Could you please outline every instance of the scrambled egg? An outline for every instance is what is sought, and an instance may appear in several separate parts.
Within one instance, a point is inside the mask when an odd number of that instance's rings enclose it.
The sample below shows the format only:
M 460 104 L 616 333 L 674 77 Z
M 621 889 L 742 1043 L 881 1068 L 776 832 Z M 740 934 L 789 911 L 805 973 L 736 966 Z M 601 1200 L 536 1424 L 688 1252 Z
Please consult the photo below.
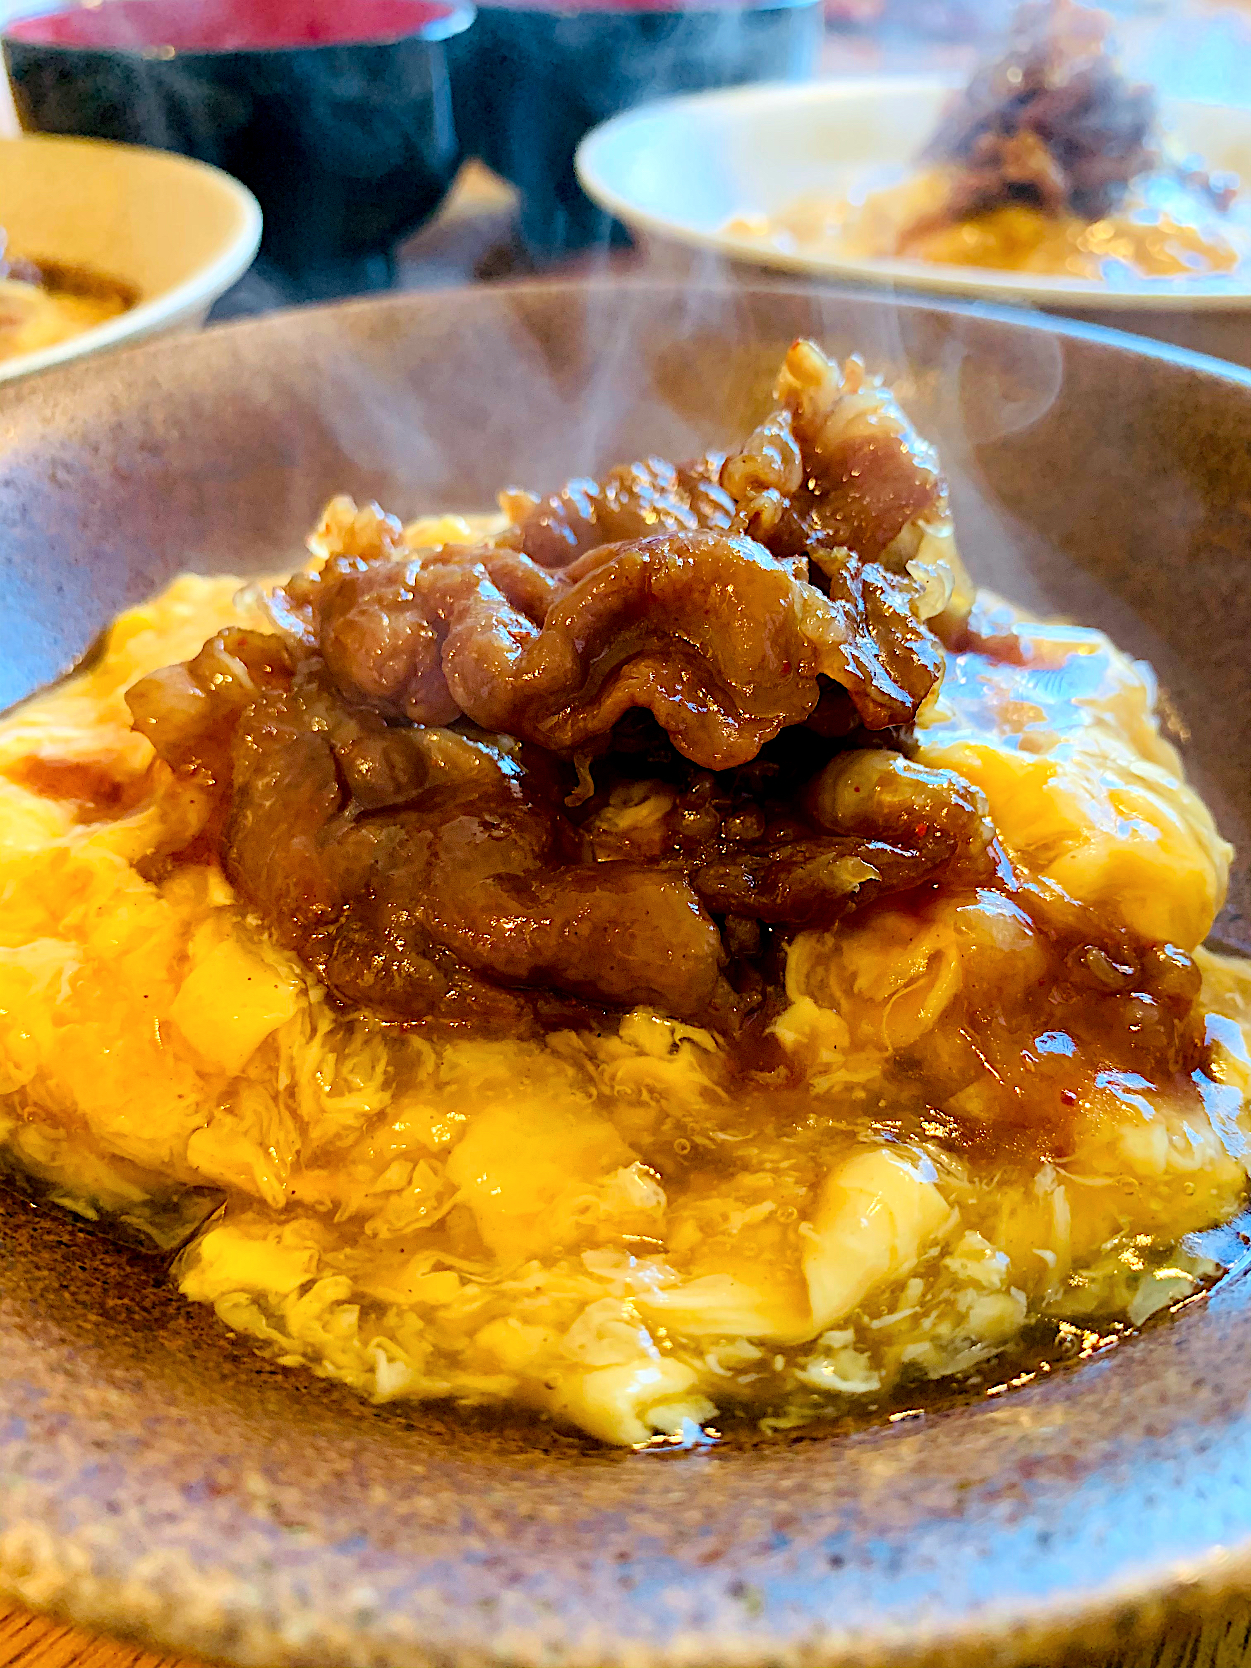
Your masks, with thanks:
M 131 728 L 123 692 L 142 674 L 191 655 L 224 623 L 262 624 L 237 580 L 181 577 L 157 600 L 120 616 L 94 666 L 0 720 L 0 1146 L 70 1209 L 154 1224 L 190 1189 L 221 1189 L 229 1201 L 178 1259 L 180 1289 L 281 1361 L 341 1380 L 371 1397 L 522 1403 L 618 1445 L 677 1435 L 740 1408 L 776 1427 L 888 1391 L 898 1381 L 957 1372 L 1011 1344 L 1034 1317 L 1145 1316 L 1194 1288 L 1204 1263 L 1178 1246 L 1183 1235 L 1233 1216 L 1246 1197 L 1251 972 L 1199 949 L 1214 1065 L 1190 1102 L 1141 1079 L 1090 1083 L 1064 1163 L 954 1153 L 923 1114 L 893 1121 L 882 1087 L 891 1056 L 932 1036 L 967 978 L 1019 978 L 1032 953 L 1028 920 L 998 893 L 937 900 L 922 919 L 886 904 L 793 944 L 777 1038 L 794 1068 L 790 1084 L 733 1076 L 713 1035 L 640 1009 L 610 1034 L 558 1033 L 543 1042 L 430 1039 L 332 1008 L 303 966 L 268 943 L 208 855 L 163 879 L 153 856 L 180 848 L 195 820 L 194 788 L 177 785 Z M 921 761 L 957 770 L 981 787 L 1012 859 L 1150 937 L 1198 947 L 1222 898 L 1229 853 L 1155 725 L 1150 675 L 1095 632 L 1013 622 L 1031 649 L 1024 667 L 957 656 L 921 737 Z
M 90 330 L 125 311 L 128 304 L 121 292 L 91 294 L 79 293 L 13 279 L 0 279 L 0 360 L 43 350 Z
M 1245 200 L 1236 201 L 1232 212 L 1219 211 L 1184 183 L 1161 171 L 1133 189 L 1117 214 L 1090 221 L 1070 213 L 1053 214 L 1026 202 L 1009 203 L 954 221 L 946 213 L 953 186 L 953 171 L 939 166 L 910 176 L 896 184 L 839 199 L 819 192 L 795 199 L 773 215 L 749 214 L 732 217 L 723 228 L 729 236 L 785 251 L 853 261 L 892 259 L 1019 273 L 1047 278 L 1108 282 L 1197 279 L 1235 273 L 1247 260 L 1251 222 Z

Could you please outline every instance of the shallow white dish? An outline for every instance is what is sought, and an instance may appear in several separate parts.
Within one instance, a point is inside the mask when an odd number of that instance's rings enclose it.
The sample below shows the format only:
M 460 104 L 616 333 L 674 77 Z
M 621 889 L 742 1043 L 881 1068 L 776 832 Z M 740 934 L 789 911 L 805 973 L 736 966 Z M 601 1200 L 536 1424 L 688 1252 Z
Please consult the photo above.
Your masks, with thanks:
M 837 199 L 868 174 L 911 164 L 933 130 L 943 103 L 957 83 L 941 77 L 883 77 L 739 88 L 658 102 L 616 117 L 587 135 L 577 154 L 578 177 L 587 193 L 636 231 L 750 264 L 862 284 L 1058 307 L 1063 310 L 1128 309 L 1179 311 L 1251 308 L 1251 259 L 1233 274 L 1183 280 L 1129 279 L 1122 283 L 1042 276 L 896 259 L 852 259 L 823 252 L 772 248 L 762 240 L 729 234 L 723 227 L 736 214 L 774 215 L 800 197 L 817 191 Z M 1251 109 L 1194 102 L 1161 102 L 1165 125 L 1187 153 L 1199 153 L 1212 170 L 1231 170 L 1251 184 Z
M 7 234 L 9 251 L 31 259 L 86 269 L 132 288 L 140 298 L 132 308 L 78 335 L 38 351 L 0 361 L 0 381 L 12 380 L 60 363 L 173 330 L 199 326 L 213 304 L 252 264 L 261 236 L 261 212 L 251 192 L 222 171 L 171 153 L 86 139 L 54 136 L 30 136 L 0 140 L 0 225 Z

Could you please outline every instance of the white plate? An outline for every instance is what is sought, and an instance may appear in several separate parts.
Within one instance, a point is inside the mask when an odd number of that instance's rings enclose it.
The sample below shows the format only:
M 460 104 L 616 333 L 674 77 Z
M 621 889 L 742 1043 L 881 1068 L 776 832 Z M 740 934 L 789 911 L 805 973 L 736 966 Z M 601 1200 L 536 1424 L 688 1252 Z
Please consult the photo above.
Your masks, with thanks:
M 587 135 L 577 154 L 578 177 L 587 193 L 633 229 L 744 262 L 853 282 L 1041 305 L 1172 310 L 1240 309 L 1251 305 L 1251 260 L 1236 273 L 1189 279 L 1127 279 L 1124 283 L 1014 273 L 897 259 L 850 259 L 817 252 L 785 251 L 722 229 L 737 214 L 776 214 L 802 195 L 821 191 L 836 199 L 870 172 L 911 164 L 931 133 L 954 84 L 944 77 L 838 79 L 806 85 L 763 85 L 661 101 L 614 118 Z M 1199 153 L 1210 169 L 1234 171 L 1251 188 L 1251 109 L 1195 102 L 1162 102 L 1165 125 L 1187 153 Z

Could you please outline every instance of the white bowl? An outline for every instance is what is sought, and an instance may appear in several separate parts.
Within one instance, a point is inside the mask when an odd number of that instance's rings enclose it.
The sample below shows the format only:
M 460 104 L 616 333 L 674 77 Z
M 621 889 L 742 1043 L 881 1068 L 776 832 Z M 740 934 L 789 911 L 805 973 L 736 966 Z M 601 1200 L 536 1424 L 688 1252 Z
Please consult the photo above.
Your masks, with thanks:
M 723 229 L 733 215 L 776 213 L 802 195 L 820 191 L 836 198 L 869 172 L 911 164 L 931 133 L 955 82 L 937 77 L 835 79 L 803 86 L 763 85 L 666 100 L 617 116 L 589 134 L 578 151 L 577 172 L 587 193 L 636 231 L 756 267 L 769 266 L 845 282 L 1044 306 L 1081 314 L 1107 310 L 1181 313 L 1242 311 L 1251 307 L 1251 262 L 1234 274 L 1183 280 L 1141 279 L 1120 283 L 1015 273 L 897 259 L 855 259 L 808 251 L 775 249 Z M 1193 102 L 1163 102 L 1164 123 L 1187 151 L 1202 154 L 1208 166 L 1251 178 L 1251 109 Z
M 90 139 L 40 135 L 0 140 L 0 220 L 11 252 L 34 260 L 87 269 L 132 288 L 140 298 L 131 309 L 61 343 L 0 361 L 0 380 L 14 379 L 62 362 L 156 335 L 201 324 L 215 300 L 250 267 L 261 237 L 261 212 L 251 192 L 220 170 L 172 153 Z

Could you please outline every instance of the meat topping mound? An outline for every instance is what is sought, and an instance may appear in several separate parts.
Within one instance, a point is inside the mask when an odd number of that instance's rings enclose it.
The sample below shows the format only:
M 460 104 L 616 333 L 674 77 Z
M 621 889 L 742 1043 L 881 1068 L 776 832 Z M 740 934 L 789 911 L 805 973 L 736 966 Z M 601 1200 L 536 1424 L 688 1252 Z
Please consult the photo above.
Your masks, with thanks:
M 913 432 L 889 394 L 854 362 L 842 373 L 808 343 L 798 343 L 786 358 L 775 415 L 710 479 L 710 461 L 679 470 L 656 460 L 612 472 L 602 484 L 580 482 L 526 511 L 520 524 L 494 540 L 416 553 L 403 549 L 392 526 L 379 521 L 373 546 L 353 521 L 351 546 L 316 572 L 297 575 L 273 601 L 276 621 L 305 647 L 320 653 L 346 700 L 371 704 L 386 717 L 440 725 L 461 716 L 567 755 L 605 751 L 614 725 L 633 708 L 652 712 L 682 754 L 711 770 L 741 765 L 784 727 L 809 718 L 829 683 L 844 691 L 843 728 L 907 725 L 942 677 L 942 649 L 926 621 L 968 601 L 950 530 L 945 491 L 933 453 Z
M 682 756 L 650 714 L 635 714 L 617 727 L 612 751 L 579 767 L 538 746 L 458 720 L 450 726 L 389 722 L 370 705 L 349 705 L 318 655 L 294 655 L 280 638 L 236 630 L 220 634 L 185 668 L 166 669 L 135 685 L 129 696 L 138 723 L 167 765 L 198 785 L 210 805 L 208 832 L 239 895 L 342 1003 L 406 1023 L 466 1024 L 505 1034 L 603 1022 L 606 1012 L 643 1005 L 732 1034 L 784 1005 L 786 953 L 797 932 L 830 929 L 886 898 L 924 913 L 927 898 L 993 899 L 1028 916 L 1049 946 L 1054 976 L 1031 985 L 1013 1025 L 976 1021 L 977 1044 L 1008 1083 L 1023 1035 L 1053 1031 L 1117 1043 L 1117 1058 L 1137 1069 L 1190 1071 L 1199 1056 L 1192 961 L 1170 947 L 1148 946 L 1042 885 L 1014 874 L 979 790 L 957 774 L 910 761 L 901 732 L 832 738 L 792 725 L 740 767 L 706 771 Z
M 136 719 L 167 763 L 211 781 L 219 803 L 223 867 L 241 894 L 342 1000 L 403 1019 L 473 1020 L 516 1028 L 529 1011 L 567 1021 L 571 1002 L 602 1008 L 652 1004 L 668 1014 L 734 1027 L 763 1000 L 772 929 L 829 925 L 871 898 L 943 878 L 988 880 L 1001 860 L 979 793 L 949 773 L 921 770 L 892 750 L 849 750 L 796 728 L 737 771 L 703 772 L 681 756 L 655 722 L 627 726 L 616 751 L 594 765 L 602 781 L 579 803 L 575 769 L 540 747 L 458 721 L 454 727 L 387 722 L 372 706 L 349 706 L 318 656 L 289 660 L 281 640 L 234 632 L 216 637 L 189 668 L 153 675 L 131 691 Z M 216 684 L 202 674 L 232 660 L 247 671 Z M 837 778 L 853 765 L 858 773 L 855 797 L 838 791 Z M 254 698 L 239 702 L 245 676 Z
M 954 165 L 960 171 L 944 216 L 958 221 L 1012 202 L 1024 202 L 1055 216 L 1067 211 L 1091 221 L 1112 213 L 1133 180 L 1152 166 L 1156 111 L 1151 88 L 1126 80 L 1109 52 L 1107 15 L 1069 0 L 1029 0 L 1016 11 L 1003 54 L 978 70 L 946 115 L 925 152 L 925 161 Z
M 128 695 L 136 726 L 208 807 L 204 830 L 241 895 L 342 1001 L 402 1020 L 520 1025 L 639 1005 L 733 1030 L 778 997 L 787 943 L 802 928 L 827 929 L 873 900 L 941 885 L 971 891 L 1012 879 L 980 792 L 955 774 L 910 763 L 910 723 L 943 674 L 942 643 L 963 634 L 970 590 L 955 552 L 938 462 L 887 392 L 854 361 L 840 369 L 802 341 L 786 355 L 774 411 L 735 454 L 681 469 L 652 460 L 523 506 L 505 533 L 465 545 L 412 549 L 395 519 L 338 501 L 313 546 L 325 558 L 274 593 L 275 633 L 221 632 L 191 661 L 144 678 Z

